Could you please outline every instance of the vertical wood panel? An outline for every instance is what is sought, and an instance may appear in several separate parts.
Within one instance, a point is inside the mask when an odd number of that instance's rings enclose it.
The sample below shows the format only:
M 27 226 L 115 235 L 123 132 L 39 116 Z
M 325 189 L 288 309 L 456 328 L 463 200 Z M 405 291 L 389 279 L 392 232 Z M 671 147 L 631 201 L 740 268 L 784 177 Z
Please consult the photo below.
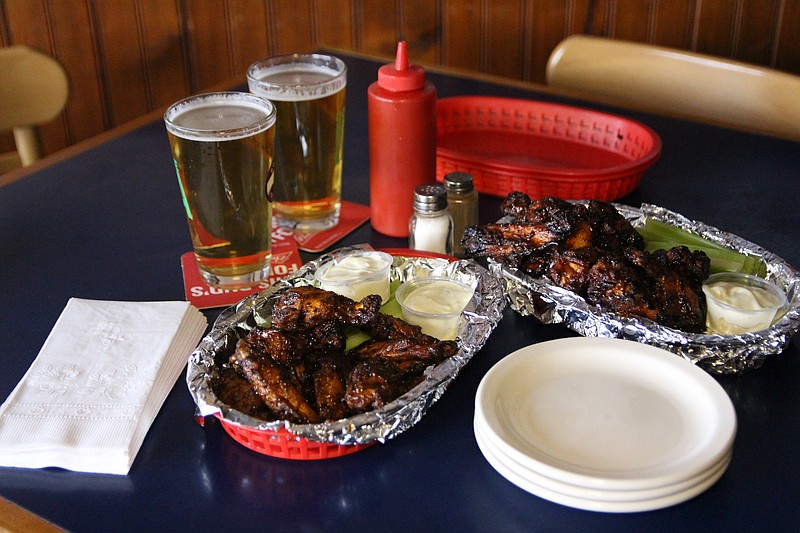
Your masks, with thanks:
M 189 93 L 189 74 L 187 62 L 184 52 L 180 21 L 179 0 L 138 0 L 140 22 L 142 26 L 140 31 L 143 42 L 150 104 L 154 109 L 176 101 Z
M 359 51 L 369 54 L 384 56 L 391 56 L 395 53 L 397 42 L 400 36 L 398 16 L 398 7 L 397 0 L 357 0 L 357 23 L 359 27 L 358 41 Z
M 442 63 L 448 66 L 477 71 L 483 71 L 483 64 L 481 56 L 481 45 L 485 37 L 485 29 L 482 23 L 482 0 L 444 0 L 442 19 L 443 32 L 442 38 Z
M 656 0 L 653 27 L 653 38 L 652 43 L 657 45 L 685 49 L 690 47 L 692 36 L 692 20 L 694 13 L 694 0 Z
M 191 74 L 190 83 L 190 91 L 195 92 L 233 76 L 232 55 L 228 38 L 228 16 L 226 0 L 184 0 L 183 11 L 186 22 L 185 28 L 190 54 L 188 59 Z
M 438 54 L 441 37 L 439 33 L 440 24 L 439 17 L 439 2 L 430 0 L 406 0 L 401 3 L 400 37 L 408 42 L 410 56 L 416 63 L 437 63 L 439 58 Z
M 352 24 L 353 16 L 353 0 L 314 0 L 314 11 L 316 15 L 316 40 L 323 47 L 329 47 L 345 49 L 355 49 L 354 29 Z
M 232 74 L 244 82 L 246 78 L 246 71 L 250 64 L 261 58 L 272 55 L 269 44 L 269 31 L 266 7 L 262 2 L 255 2 L 251 0 L 230 0 L 228 6 L 229 10 L 230 34 L 229 38 L 231 43 L 232 53 Z
M 759 64 L 770 64 L 774 38 L 777 25 L 779 1 L 773 0 L 749 0 L 742 3 L 737 29 L 734 58 L 741 61 Z
M 616 0 L 613 4 L 613 10 L 610 15 L 612 31 L 610 35 L 615 38 L 640 42 L 652 42 L 654 31 L 654 11 L 658 0 Z
M 86 30 L 92 27 L 87 5 L 83 0 L 64 0 L 59 2 L 50 2 L 46 3 L 51 23 L 55 56 L 70 74 L 70 86 L 71 96 L 67 105 L 66 113 L 68 124 L 68 142 L 73 143 L 90 137 L 108 129 L 111 125 L 107 120 L 102 106 L 97 104 L 104 102 L 100 79 L 100 67 L 92 33 Z
M 487 19 L 486 26 L 486 37 L 482 42 L 487 49 L 484 54 L 486 61 L 486 71 L 492 74 L 517 79 L 522 78 L 524 74 L 523 25 L 522 16 L 524 9 L 522 0 L 490 0 L 484 7 L 484 15 Z
M 776 68 L 800 74 L 800 44 L 798 41 L 798 35 L 800 35 L 800 2 L 793 0 L 784 0 L 782 3 L 782 8 L 777 38 L 777 47 L 775 51 L 774 65 Z
M 294 53 L 300 51 L 308 51 L 313 48 L 314 38 L 312 23 L 314 19 L 311 9 L 311 0 L 271 0 L 270 27 L 275 33 L 275 48 L 273 53 L 278 54 Z
M 696 24 L 697 29 L 696 52 L 727 57 L 731 57 L 733 50 L 733 38 L 735 31 L 735 18 L 737 0 L 710 0 L 699 3 L 699 12 Z
M 526 9 L 526 31 L 529 35 L 525 39 L 526 45 L 530 51 L 530 80 L 536 82 L 544 82 L 544 76 L 545 68 L 551 52 L 559 42 L 572 33 L 577 32 L 582 32 L 582 30 L 573 31 L 572 26 L 574 22 L 573 9 L 571 0 L 529 0 Z
M 106 120 L 109 124 L 120 124 L 148 112 L 151 108 L 148 96 L 150 94 L 146 72 L 146 61 L 141 54 L 142 48 L 136 4 L 136 0 L 97 0 L 92 3 L 94 20 L 97 31 L 97 46 L 102 75 L 100 79 L 105 100 L 109 102 Z

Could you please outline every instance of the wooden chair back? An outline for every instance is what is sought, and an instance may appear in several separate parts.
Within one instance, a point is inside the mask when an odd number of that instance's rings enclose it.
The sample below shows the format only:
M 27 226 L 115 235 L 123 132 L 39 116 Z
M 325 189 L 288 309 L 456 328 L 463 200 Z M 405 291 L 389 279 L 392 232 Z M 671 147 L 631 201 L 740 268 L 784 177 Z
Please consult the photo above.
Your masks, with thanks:
M 649 112 L 658 113 L 800 141 L 800 77 L 762 67 L 669 48 L 583 35 L 574 35 L 564 40 L 555 48 L 548 61 L 546 75 L 548 85 L 574 91 L 578 95 L 613 105 Z
M 16 151 L 8 154 L 0 154 L 0 172 L 4 172 L 20 166 L 27 166 L 42 157 L 42 149 L 37 126 L 49 122 L 57 117 L 65 107 L 69 96 L 69 84 L 65 70 L 59 62 L 48 56 L 25 46 L 11 46 L 0 49 L 0 132 L 12 131 L 14 136 Z

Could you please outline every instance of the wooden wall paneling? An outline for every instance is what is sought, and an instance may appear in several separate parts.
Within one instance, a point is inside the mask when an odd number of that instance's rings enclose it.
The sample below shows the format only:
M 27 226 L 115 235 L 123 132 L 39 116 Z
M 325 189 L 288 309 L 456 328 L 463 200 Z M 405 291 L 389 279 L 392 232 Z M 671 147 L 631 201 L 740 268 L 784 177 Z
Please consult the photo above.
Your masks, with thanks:
M 316 20 L 316 33 L 314 40 L 318 46 L 342 49 L 355 49 L 354 6 L 354 0 L 314 0 L 313 7 Z
M 398 15 L 398 3 L 404 0 L 356 0 L 355 14 L 356 34 L 356 43 L 359 51 L 368 54 L 391 57 L 395 55 L 397 43 L 401 36 Z
M 661 46 L 683 49 L 689 49 L 692 45 L 694 8 L 695 0 L 655 0 L 652 43 Z
M 438 64 L 440 59 L 441 34 L 440 29 L 440 8 L 441 2 L 428 0 L 405 0 L 401 2 L 399 39 L 408 41 L 409 57 L 416 63 Z
M 699 0 L 697 5 L 695 25 L 695 50 L 700 53 L 725 57 L 732 57 L 735 31 L 735 27 L 740 0 Z
M 46 0 L 6 0 L 3 4 L 4 25 L 7 29 L 10 44 L 27 45 L 64 63 L 62 59 L 56 54 L 51 23 L 51 17 L 48 11 L 48 6 Z M 55 120 L 38 128 L 45 153 L 49 153 L 67 146 L 75 140 L 69 136 L 67 116 L 66 112 Z M 8 134 L 1 150 L 6 151 L 15 150 L 15 145 L 12 134 Z M 73 74 L 67 70 L 71 85 L 70 90 L 74 92 Z M 71 96 L 69 106 L 76 97 Z
M 152 109 L 168 105 L 190 94 L 189 73 L 187 59 L 184 53 L 184 44 L 181 26 L 178 0 L 167 1 L 161 0 L 137 0 L 137 6 L 141 28 L 140 32 L 146 69 L 149 102 Z
M 101 75 L 102 67 L 99 63 L 99 54 L 94 42 L 95 30 L 85 0 L 63 0 L 58 2 L 46 2 L 47 14 L 52 33 L 53 48 L 55 56 L 64 66 L 70 77 L 70 97 L 66 108 L 67 144 L 71 144 L 91 137 L 112 127 L 108 122 L 102 85 Z M 48 151 L 52 151 L 56 146 L 50 146 Z
M 183 0 L 182 7 L 183 30 L 187 39 L 188 61 L 190 76 L 190 92 L 195 93 L 234 76 L 231 46 L 229 39 L 227 0 Z
M 272 55 L 269 40 L 269 27 L 267 11 L 264 3 L 250 0 L 229 0 L 230 39 L 232 46 L 232 67 L 233 75 L 245 82 L 247 68 L 257 60 Z
M 482 0 L 443 0 L 442 23 L 442 46 L 441 60 L 444 65 L 453 67 L 481 72 L 485 72 L 485 66 L 482 53 L 483 45 L 486 36 L 482 5 Z
M 142 56 L 143 46 L 141 39 L 141 30 L 137 11 L 136 0 L 98 0 L 88 5 L 94 20 L 93 24 L 96 29 L 96 39 L 100 66 L 102 90 L 104 99 L 108 104 L 106 111 L 108 124 L 113 125 L 121 124 L 138 116 L 145 114 L 152 109 L 149 94 L 146 59 Z
M 751 0 L 743 3 L 737 28 L 737 36 L 736 51 L 734 58 L 741 61 L 769 66 L 773 66 L 773 52 L 776 42 L 776 31 L 779 21 L 781 0 Z
M 658 0 L 617 0 L 609 5 L 610 12 L 609 16 L 610 36 L 617 39 L 648 43 L 653 41 L 655 30 L 655 10 Z
M 272 54 L 285 54 L 309 51 L 315 48 L 314 37 L 315 33 L 314 28 L 315 19 L 312 10 L 312 0 L 271 0 L 270 4 L 271 8 L 269 15 L 269 29 L 274 32 L 274 47 Z
M 773 64 L 775 68 L 795 73 L 800 75 L 800 44 L 797 39 L 800 34 L 800 2 L 793 0 L 782 0 L 780 7 L 779 21 L 776 33 L 776 48 L 774 52 Z
M 583 33 L 583 29 L 574 29 L 574 8 L 572 0 L 527 0 L 525 45 L 529 51 L 529 73 L 526 79 L 536 83 L 545 83 L 544 75 L 547 62 L 552 51 L 558 43 L 572 33 Z
M 525 45 L 523 19 L 525 7 L 523 0 L 492 0 L 484 4 L 484 16 L 486 20 L 486 37 L 483 42 L 485 50 L 483 52 L 486 72 L 495 75 L 507 77 L 514 79 L 523 79 L 528 55 L 524 49 Z

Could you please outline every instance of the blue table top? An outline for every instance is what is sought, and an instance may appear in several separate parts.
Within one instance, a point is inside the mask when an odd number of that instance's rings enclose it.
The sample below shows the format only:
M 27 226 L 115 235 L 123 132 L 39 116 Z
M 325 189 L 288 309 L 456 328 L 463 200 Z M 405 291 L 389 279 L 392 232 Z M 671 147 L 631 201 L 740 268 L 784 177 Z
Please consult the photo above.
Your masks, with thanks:
M 290 461 L 259 455 L 234 442 L 214 420 L 202 428 L 193 421 L 194 404 L 182 378 L 174 385 L 127 477 L 54 470 L 0 468 L 0 495 L 71 531 L 207 530 L 386 531 L 464 531 L 641 530 L 645 531 L 796 530 L 800 523 L 796 494 L 800 493 L 800 363 L 797 340 L 761 368 L 740 376 L 715 376 L 737 408 L 738 430 L 731 463 L 721 480 L 689 502 L 646 513 L 610 514 L 577 510 L 540 499 L 505 481 L 483 458 L 473 436 L 474 395 L 481 378 L 500 358 L 525 345 L 575 335 L 568 330 L 507 311 L 490 339 L 418 425 L 393 440 L 342 458 L 322 461 Z M 0 188 L 0 361 L 0 399 L 5 399 L 23 375 L 70 297 L 117 300 L 180 300 L 184 298 L 179 256 L 191 247 L 163 123 L 158 119 Z M 440 97 L 483 94 L 555 101 L 610 111 L 647 124 L 661 136 L 664 152 L 634 192 L 619 201 L 631 205 L 656 204 L 753 241 L 795 265 L 800 265 L 800 211 L 796 192 L 800 171 L 800 144 L 708 126 L 577 102 L 547 93 L 452 75 L 431 73 Z M 346 200 L 369 203 L 366 87 L 375 79 L 379 63 L 343 55 L 349 67 L 343 194 Z M 340 244 L 372 243 L 375 247 L 406 247 L 407 241 L 378 235 L 367 223 Z M 481 222 L 498 219 L 500 198 L 484 196 L 481 203 Z M 219 310 L 205 311 L 212 322 Z

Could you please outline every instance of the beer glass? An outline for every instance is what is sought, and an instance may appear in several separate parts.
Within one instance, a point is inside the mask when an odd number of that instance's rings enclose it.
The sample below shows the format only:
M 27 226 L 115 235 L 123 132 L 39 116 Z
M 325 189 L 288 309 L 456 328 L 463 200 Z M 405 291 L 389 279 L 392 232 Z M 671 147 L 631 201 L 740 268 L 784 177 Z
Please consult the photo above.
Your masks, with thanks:
M 335 57 L 316 54 L 293 54 L 262 59 L 251 65 L 247 71 L 248 86 L 252 93 L 267 98 L 275 104 L 277 112 L 275 151 L 275 179 L 273 191 L 273 217 L 276 225 L 300 231 L 319 231 L 338 225 L 341 200 L 341 184 L 345 105 L 346 68 L 344 62 Z
M 226 288 L 240 288 L 254 285 L 269 275 L 271 254 L 271 186 L 276 112 L 272 102 L 245 92 L 219 92 L 196 95 L 173 104 L 166 112 L 164 117 L 198 267 L 203 281 L 212 286 Z

